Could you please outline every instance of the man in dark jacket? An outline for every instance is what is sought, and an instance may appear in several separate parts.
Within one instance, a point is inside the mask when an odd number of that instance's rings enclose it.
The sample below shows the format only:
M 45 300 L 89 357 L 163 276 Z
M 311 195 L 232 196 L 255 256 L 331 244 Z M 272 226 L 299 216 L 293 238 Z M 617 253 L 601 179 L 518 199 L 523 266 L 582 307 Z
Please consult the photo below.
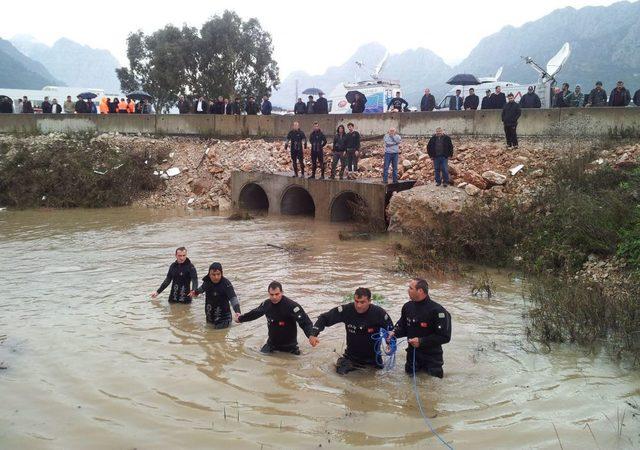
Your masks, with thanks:
M 493 109 L 493 107 L 491 103 L 492 99 L 491 94 L 491 90 L 487 88 L 485 95 L 482 100 L 481 105 L 481 109 L 484 110 Z
M 521 97 L 520 104 L 520 108 L 541 108 L 541 102 L 539 96 L 535 93 L 533 85 L 528 87 L 528 92 Z
M 245 108 L 247 115 L 257 115 L 259 111 L 259 107 L 255 100 L 255 97 L 251 96 L 250 96 L 246 105 Z
M 286 137 L 285 150 L 291 145 L 290 155 L 294 171 L 294 177 L 298 177 L 298 161 L 300 165 L 301 177 L 304 178 L 304 170 L 305 168 L 304 163 L 303 148 L 307 149 L 307 140 L 304 132 L 299 127 L 299 122 L 296 121 L 292 123 L 292 128 Z
M 189 114 L 191 109 L 191 102 L 187 101 L 184 96 L 180 96 L 180 97 L 177 103 L 177 107 L 179 111 L 179 114 Z
M 52 101 L 51 108 L 51 113 L 56 114 L 61 114 L 62 112 L 62 107 L 58 102 L 56 98 L 55 97 Z
M 388 111 L 393 109 L 397 112 L 403 112 L 406 107 L 408 107 L 408 102 L 404 99 L 401 96 L 401 95 L 400 91 L 396 92 L 396 97 L 392 99 L 389 103 L 387 110 Z
M 427 152 L 433 163 L 436 186 L 440 186 L 442 181 L 444 187 L 447 187 L 450 181 L 449 179 L 448 166 L 448 158 L 452 157 L 453 153 L 453 145 L 450 137 L 446 135 L 441 127 L 438 127 L 435 134 L 430 139 L 427 145 Z
M 23 100 L 22 113 L 29 114 L 33 114 L 34 112 L 33 107 L 31 101 L 28 100 L 27 96 L 23 96 Z
M 315 103 L 313 95 L 309 95 L 308 98 L 308 100 L 306 104 L 306 114 L 315 114 Z
M 343 356 L 339 357 L 336 363 L 336 373 L 343 375 L 349 372 L 369 366 L 377 368 L 383 368 L 381 361 L 376 352 L 376 342 L 374 338 L 382 329 L 389 330 L 393 329 L 393 323 L 386 311 L 382 308 L 371 303 L 371 290 L 359 286 L 354 295 L 354 302 L 338 306 L 320 315 L 314 326 L 309 342 L 314 349 L 320 342 L 318 336 L 325 328 L 340 323 L 344 323 L 346 332 L 346 348 Z
M 296 302 L 283 295 L 282 285 L 276 281 L 272 281 L 268 287 L 269 299 L 264 301 L 256 308 L 242 315 L 236 314 L 234 319 L 237 323 L 242 323 L 255 320 L 266 315 L 268 330 L 268 340 L 260 350 L 263 354 L 278 351 L 300 355 L 297 339 L 297 329 L 296 324 L 300 327 L 308 338 L 312 336 L 313 324 L 301 306 Z
M 231 306 L 236 314 L 241 314 L 239 302 L 231 282 L 223 276 L 222 264 L 215 262 L 210 265 L 208 275 L 204 277 L 202 285 L 195 290 L 191 295 L 196 296 L 205 292 L 205 313 L 207 322 L 213 324 L 215 329 L 223 329 L 229 327 L 232 319 L 231 312 Z
M 184 247 L 178 247 L 175 252 L 176 260 L 170 266 L 165 279 L 157 290 L 152 293 L 151 297 L 155 299 L 171 282 L 171 290 L 169 296 L 169 303 L 191 303 L 191 298 L 189 294 L 196 289 L 198 282 L 196 269 L 187 256 L 187 249 Z
M 348 123 L 347 127 L 348 131 L 346 135 L 346 144 L 347 170 L 348 174 L 358 171 L 358 164 L 359 154 L 361 142 L 361 137 L 358 131 L 355 131 L 355 125 L 352 123 Z
M 463 106 L 465 110 L 477 110 L 479 105 L 479 99 L 475 92 L 474 88 L 470 88 L 469 90 L 469 94 L 465 97 Z
M 50 102 L 49 103 L 49 98 L 47 95 L 44 99 L 43 103 L 41 105 L 42 113 L 45 114 L 50 114 L 52 111 L 52 106 Z
M 193 109 L 194 113 L 197 114 L 207 114 L 209 110 L 209 107 L 207 102 L 203 96 L 201 96 L 194 102 Z
M 243 109 L 241 103 L 241 98 L 239 97 L 235 97 L 234 101 L 229 103 L 227 106 L 226 110 L 226 114 L 229 115 L 241 115 Z
M 301 98 L 298 98 L 297 101 L 294 106 L 294 114 L 298 115 L 305 114 L 307 113 L 306 106 L 304 102 L 303 102 Z
M 352 115 L 353 114 L 357 114 L 364 113 L 365 109 L 365 101 L 360 94 L 356 93 L 354 97 L 354 101 L 351 104 Z
M 491 94 L 491 104 L 493 109 L 502 109 L 506 103 L 506 99 L 505 94 L 501 92 L 501 88 L 500 86 L 496 86 L 495 91 L 495 93 Z
M 515 102 L 513 94 L 511 92 L 508 96 L 508 101 L 504 106 L 502 110 L 502 116 L 501 116 L 504 126 L 505 134 L 508 148 L 518 148 L 518 143 L 517 133 L 516 131 L 518 120 L 521 114 L 521 109 L 519 104 Z
M 560 91 L 555 94 L 553 102 L 553 107 L 558 108 L 563 108 L 568 106 L 564 99 L 570 94 L 570 87 L 568 83 L 563 83 Z
M 421 103 L 420 110 L 424 112 L 425 111 L 432 111 L 434 110 L 436 105 L 435 98 L 430 92 L 430 88 L 429 90 L 428 88 L 424 90 L 424 94 L 421 100 Z
M 264 94 L 263 99 L 261 106 L 261 114 L 264 115 L 271 115 L 272 111 L 272 105 L 269 99 L 269 95 L 265 95 Z
M 452 111 L 457 111 L 462 110 L 463 104 L 463 99 L 461 96 L 461 90 L 457 89 L 455 93 L 455 96 L 451 96 L 450 98 L 449 105 L 449 110 Z
M 79 96 L 78 95 L 78 99 L 75 104 L 75 113 L 80 114 L 91 112 L 88 110 L 87 103 Z
M 587 104 L 586 106 L 591 107 L 602 107 L 607 106 L 607 97 L 606 92 L 603 87 L 603 83 L 601 81 L 597 81 L 594 89 L 592 89 L 588 97 Z
M 217 100 L 211 104 L 209 112 L 210 114 L 219 115 L 224 115 L 225 113 L 225 104 L 223 96 L 218 96 Z
M 611 92 L 609 99 L 609 106 L 616 107 L 625 107 L 629 105 L 631 98 L 629 90 L 624 87 L 624 83 L 622 81 L 618 81 L 616 87 Z
M 634 94 L 633 101 L 636 106 L 640 107 L 640 89 L 638 89 Z
M 314 113 L 317 114 L 327 114 L 329 113 L 328 104 L 323 92 L 319 92 L 319 97 L 316 101 L 314 107 Z
M 313 126 L 313 130 L 310 135 L 309 140 L 311 147 L 312 174 L 308 177 L 311 179 L 315 179 L 317 164 L 319 164 L 321 174 L 320 179 L 324 179 L 325 166 L 324 165 L 323 150 L 327 142 L 326 138 L 319 126 L 318 122 L 314 122 Z
M 396 324 L 391 336 L 396 338 L 407 337 L 407 357 L 405 367 L 406 374 L 414 374 L 422 370 L 433 377 L 443 378 L 443 368 L 444 363 L 442 346 L 451 340 L 451 316 L 445 308 L 431 299 L 428 292 L 428 283 L 423 279 L 414 279 L 409 284 L 408 293 L 410 300 L 402 307 L 400 319 Z

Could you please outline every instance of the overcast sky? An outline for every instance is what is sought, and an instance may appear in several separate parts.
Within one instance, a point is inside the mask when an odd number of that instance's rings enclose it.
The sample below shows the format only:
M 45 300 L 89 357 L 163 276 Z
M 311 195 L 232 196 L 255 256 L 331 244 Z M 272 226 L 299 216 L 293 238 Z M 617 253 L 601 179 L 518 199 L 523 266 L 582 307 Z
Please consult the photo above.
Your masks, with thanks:
M 28 34 L 49 45 L 59 38 L 64 37 L 92 47 L 109 49 L 122 63 L 126 62 L 126 38 L 129 32 L 139 29 L 149 33 L 167 24 L 199 26 L 210 17 L 227 9 L 235 10 L 243 18 L 256 17 L 273 38 L 276 58 L 280 66 L 282 80 L 292 70 L 304 70 L 312 74 L 322 73 L 328 66 L 342 64 L 361 44 L 376 41 L 384 45 L 393 53 L 417 47 L 429 48 L 449 63 L 460 62 L 483 37 L 494 33 L 507 25 L 518 26 L 541 17 L 556 9 L 568 6 L 608 5 L 615 2 L 604 0 L 539 0 L 524 2 L 501 0 L 485 0 L 468 6 L 462 2 L 405 1 L 397 0 L 388 2 L 331 0 L 312 1 L 264 0 L 182 0 L 178 1 L 114 0 L 98 2 L 71 0 L 50 1 L 4 0 L 2 4 L 3 20 L 0 37 L 8 39 L 17 34 Z

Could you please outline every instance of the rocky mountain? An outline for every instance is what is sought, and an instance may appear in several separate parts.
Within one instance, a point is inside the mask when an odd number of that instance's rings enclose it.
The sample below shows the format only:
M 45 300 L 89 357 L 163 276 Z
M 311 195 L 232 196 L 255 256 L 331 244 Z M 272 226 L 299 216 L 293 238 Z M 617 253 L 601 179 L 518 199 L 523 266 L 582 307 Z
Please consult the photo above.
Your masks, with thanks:
M 570 42 L 572 52 L 565 66 L 557 77 L 559 82 L 579 83 L 588 90 L 600 79 L 607 90 L 613 88 L 617 80 L 623 80 L 632 92 L 640 86 L 640 3 L 619 2 L 607 7 L 585 7 L 577 10 L 570 7 L 557 10 L 540 19 L 526 24 L 518 28 L 506 27 L 494 34 L 483 39 L 454 70 L 463 71 L 482 75 L 494 73 L 500 65 L 505 67 L 501 79 L 524 83 L 536 81 L 537 74 L 521 60 L 521 56 L 530 56 L 543 67 L 565 42 Z
M 354 80 L 357 74 L 358 79 L 368 79 L 370 74 L 381 60 L 386 52 L 385 47 L 378 43 L 370 43 L 360 47 L 350 58 L 341 65 L 328 68 L 323 75 L 310 75 L 303 71 L 296 71 L 287 76 L 282 82 L 278 90 L 273 93 L 272 100 L 274 105 L 291 108 L 295 102 L 296 81 L 298 82 L 299 96 L 304 89 L 311 87 L 316 87 L 324 90 L 328 95 L 338 83 Z M 420 48 L 390 55 L 382 74 L 383 78 L 399 80 L 403 90 L 404 96 L 410 104 L 419 103 L 425 87 L 429 87 L 441 96 L 447 90 L 444 83 L 450 75 L 452 69 L 439 57 L 429 50 Z M 359 69 L 355 62 L 360 60 L 367 68 Z
M 56 77 L 62 80 L 66 85 L 96 88 L 101 88 L 111 92 L 119 92 L 120 88 L 115 69 L 120 66 L 117 60 L 108 50 L 96 49 L 75 42 L 65 38 L 58 39 L 51 47 L 36 41 L 30 36 L 20 35 L 12 39 L 13 44 L 22 52 L 29 57 L 40 62 Z
M 11 42 L 0 38 L 0 87 L 7 88 L 40 89 L 47 85 L 65 85 L 61 81 L 57 80 L 42 64 L 26 56 L 13 46 Z

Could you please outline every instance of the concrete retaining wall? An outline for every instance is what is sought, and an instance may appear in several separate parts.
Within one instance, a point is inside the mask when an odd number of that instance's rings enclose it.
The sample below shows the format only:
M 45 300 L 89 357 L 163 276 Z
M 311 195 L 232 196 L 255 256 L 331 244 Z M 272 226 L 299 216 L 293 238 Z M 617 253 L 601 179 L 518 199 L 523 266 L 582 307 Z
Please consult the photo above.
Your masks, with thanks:
M 126 115 L 122 114 L 104 115 L 39 115 L 0 114 L 0 133 L 25 133 L 32 134 L 56 132 L 118 132 L 128 134 L 198 135 L 231 138 L 251 137 L 282 138 L 287 134 L 294 120 L 299 121 L 303 130 L 310 131 L 314 121 L 318 121 L 325 133 L 332 134 L 339 124 L 354 122 L 363 136 L 378 136 L 383 134 L 391 127 L 395 127 L 403 136 L 430 136 L 439 125 L 448 133 L 454 135 L 503 136 L 503 128 L 500 118 L 500 111 L 480 111 L 400 113 L 358 115 L 246 116 L 191 115 Z M 518 126 L 518 134 L 526 136 L 552 136 L 560 134 L 590 137 L 616 132 L 640 134 L 640 108 L 564 108 L 545 110 L 524 110 Z

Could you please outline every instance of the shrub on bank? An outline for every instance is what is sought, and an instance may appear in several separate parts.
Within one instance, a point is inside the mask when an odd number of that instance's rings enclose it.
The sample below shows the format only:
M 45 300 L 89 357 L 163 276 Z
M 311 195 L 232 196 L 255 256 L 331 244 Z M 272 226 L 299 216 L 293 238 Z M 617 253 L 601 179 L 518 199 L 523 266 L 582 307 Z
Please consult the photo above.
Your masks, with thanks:
M 156 161 L 155 157 L 133 149 L 121 150 L 111 145 L 105 140 L 91 139 L 87 136 L 75 136 L 66 138 L 5 141 L 0 144 L 0 204 L 16 208 L 47 207 L 107 207 L 128 205 L 141 192 L 155 189 L 160 181 L 152 172 Z

